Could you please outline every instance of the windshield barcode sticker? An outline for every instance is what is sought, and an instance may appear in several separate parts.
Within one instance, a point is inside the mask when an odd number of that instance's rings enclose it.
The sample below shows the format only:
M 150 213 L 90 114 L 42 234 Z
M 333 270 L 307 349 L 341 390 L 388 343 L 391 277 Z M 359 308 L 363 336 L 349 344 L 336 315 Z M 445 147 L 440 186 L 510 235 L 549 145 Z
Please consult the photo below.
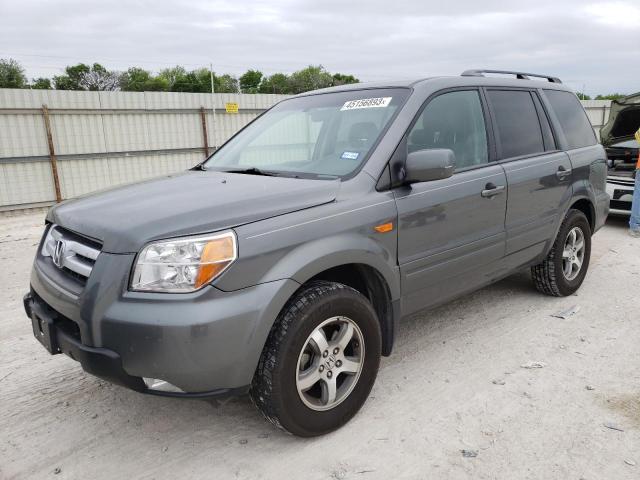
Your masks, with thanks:
M 359 152 L 354 152 L 346 151 L 341 155 L 341 159 L 344 159 L 355 160 L 358 158 L 359 154 Z
M 373 98 L 354 100 L 349 101 L 345 102 L 341 109 L 341 111 L 357 109 L 387 107 L 390 103 L 393 97 L 380 97 L 378 98 Z

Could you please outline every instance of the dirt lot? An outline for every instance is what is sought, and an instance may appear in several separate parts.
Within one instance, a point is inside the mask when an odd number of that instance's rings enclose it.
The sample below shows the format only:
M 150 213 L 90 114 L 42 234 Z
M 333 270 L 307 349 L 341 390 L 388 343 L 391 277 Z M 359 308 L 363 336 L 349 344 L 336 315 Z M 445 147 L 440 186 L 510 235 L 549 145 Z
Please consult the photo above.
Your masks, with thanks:
M 545 297 L 533 290 L 527 274 L 517 275 L 456 302 L 403 322 L 393 356 L 384 360 L 369 401 L 355 419 L 339 431 L 321 438 L 304 440 L 284 434 L 263 420 L 246 397 L 223 402 L 167 399 L 141 395 L 85 375 L 77 363 L 62 355 L 50 356 L 32 337 L 30 324 L 22 310 L 21 299 L 28 286 L 30 265 L 42 226 L 42 214 L 0 218 L 0 259 L 3 263 L 0 308 L 0 478 L 234 478 L 377 479 L 382 478 L 583 479 L 640 479 L 640 241 L 627 236 L 624 222 L 614 219 L 595 237 L 590 272 L 578 295 L 561 299 Z M 565 320 L 551 316 L 576 305 L 580 310 Z M 528 362 L 544 362 L 544 368 L 523 369 Z M 477 457 L 463 457 L 462 449 L 477 452 Z

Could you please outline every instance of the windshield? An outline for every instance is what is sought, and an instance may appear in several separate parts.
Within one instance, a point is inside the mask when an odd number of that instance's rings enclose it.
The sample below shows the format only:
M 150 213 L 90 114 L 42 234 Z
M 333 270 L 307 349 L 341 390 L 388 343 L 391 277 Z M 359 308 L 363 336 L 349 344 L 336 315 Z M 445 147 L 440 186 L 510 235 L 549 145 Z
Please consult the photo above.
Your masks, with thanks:
M 367 159 L 371 151 L 409 94 L 409 89 L 387 89 L 355 90 L 345 92 L 313 95 L 289 99 L 275 106 L 240 132 L 209 158 L 202 167 L 208 170 L 238 171 L 318 178 L 326 177 L 331 178 L 347 176 L 357 170 Z

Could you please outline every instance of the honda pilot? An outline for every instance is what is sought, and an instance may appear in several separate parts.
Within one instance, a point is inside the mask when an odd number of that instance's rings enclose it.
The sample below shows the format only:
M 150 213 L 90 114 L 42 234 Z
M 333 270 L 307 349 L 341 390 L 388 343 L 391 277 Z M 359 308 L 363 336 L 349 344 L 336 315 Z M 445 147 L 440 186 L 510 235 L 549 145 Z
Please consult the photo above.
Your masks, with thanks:
M 556 78 L 525 73 L 473 70 L 456 77 L 438 77 L 411 81 L 347 85 L 302 94 L 282 101 L 246 126 L 201 164 L 188 171 L 61 202 L 49 210 L 24 303 L 35 336 L 51 354 L 64 353 L 81 364 L 84 371 L 139 392 L 176 397 L 202 397 L 250 393 L 255 405 L 277 426 L 298 436 L 320 435 L 342 426 L 361 408 L 373 386 L 382 356 L 390 356 L 402 317 L 439 305 L 529 267 L 536 289 L 551 296 L 571 296 L 583 282 L 589 266 L 592 236 L 605 222 L 609 206 L 606 157 L 575 94 Z

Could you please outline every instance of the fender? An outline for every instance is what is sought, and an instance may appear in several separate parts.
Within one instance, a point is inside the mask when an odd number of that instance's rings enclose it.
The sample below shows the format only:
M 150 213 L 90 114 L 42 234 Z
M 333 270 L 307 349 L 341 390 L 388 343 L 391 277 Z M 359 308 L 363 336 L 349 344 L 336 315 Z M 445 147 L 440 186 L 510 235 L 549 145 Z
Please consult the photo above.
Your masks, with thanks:
M 290 278 L 302 284 L 322 272 L 331 268 L 348 264 L 362 264 L 374 268 L 384 279 L 389 289 L 392 300 L 398 299 L 400 295 L 399 269 L 395 263 L 395 257 L 391 258 L 391 254 L 381 244 L 366 236 L 347 233 L 303 244 L 292 251 L 273 267 L 267 274 L 267 278 Z
M 218 288 L 228 291 L 277 280 L 292 279 L 301 284 L 327 269 L 346 264 L 363 264 L 375 269 L 386 282 L 392 300 L 400 298 L 400 279 L 397 261 L 397 229 L 384 233 L 375 232 L 374 226 L 387 222 L 397 223 L 397 209 L 391 194 L 373 192 L 359 198 L 351 204 L 339 202 L 292 214 L 240 227 L 236 229 L 239 253 L 237 262 L 213 284 Z
M 397 243 L 395 234 L 386 234 L 385 244 L 370 237 L 352 232 L 338 234 L 299 243 L 296 245 L 268 252 L 235 265 L 213 285 L 224 291 L 232 291 L 252 285 L 286 279 L 292 279 L 301 285 L 318 274 L 333 267 L 350 264 L 362 264 L 374 268 L 387 283 L 392 301 L 400 297 L 399 269 L 397 265 L 395 248 L 387 248 L 390 242 L 394 247 Z
M 247 281 L 253 274 L 261 284 L 287 279 L 300 286 L 319 274 L 332 268 L 347 265 L 364 265 L 374 270 L 386 285 L 388 293 L 388 298 L 375 297 L 378 308 L 374 305 L 379 315 L 383 340 L 383 355 L 388 356 L 391 352 L 398 322 L 401 316 L 400 307 L 400 280 L 399 269 L 396 263 L 396 253 L 397 237 L 395 233 L 382 236 L 377 238 L 384 238 L 384 242 L 380 241 L 374 236 L 363 235 L 350 231 L 301 243 L 285 251 L 274 264 L 270 264 L 270 258 L 276 258 L 279 252 L 263 254 L 266 259 L 255 258 L 247 263 L 247 268 L 231 270 L 233 281 Z M 280 296 L 270 301 L 270 310 L 277 313 L 281 310 L 294 292 L 292 291 L 286 296 Z M 217 288 L 234 286 L 230 277 L 222 276 L 225 282 L 215 283 Z M 269 265 L 268 269 L 258 277 L 259 267 Z M 278 313 L 268 322 L 270 329 Z
M 597 225 L 595 205 L 596 204 L 595 197 L 592 190 L 587 189 L 583 189 L 580 195 L 573 195 L 567 208 L 561 214 L 555 227 L 553 237 L 548 241 L 543 253 L 540 257 L 542 259 L 548 255 L 556 239 L 561 226 L 568 212 L 578 201 L 588 201 L 591 218 L 591 226 Z M 595 233 L 595 229 L 591 234 Z

